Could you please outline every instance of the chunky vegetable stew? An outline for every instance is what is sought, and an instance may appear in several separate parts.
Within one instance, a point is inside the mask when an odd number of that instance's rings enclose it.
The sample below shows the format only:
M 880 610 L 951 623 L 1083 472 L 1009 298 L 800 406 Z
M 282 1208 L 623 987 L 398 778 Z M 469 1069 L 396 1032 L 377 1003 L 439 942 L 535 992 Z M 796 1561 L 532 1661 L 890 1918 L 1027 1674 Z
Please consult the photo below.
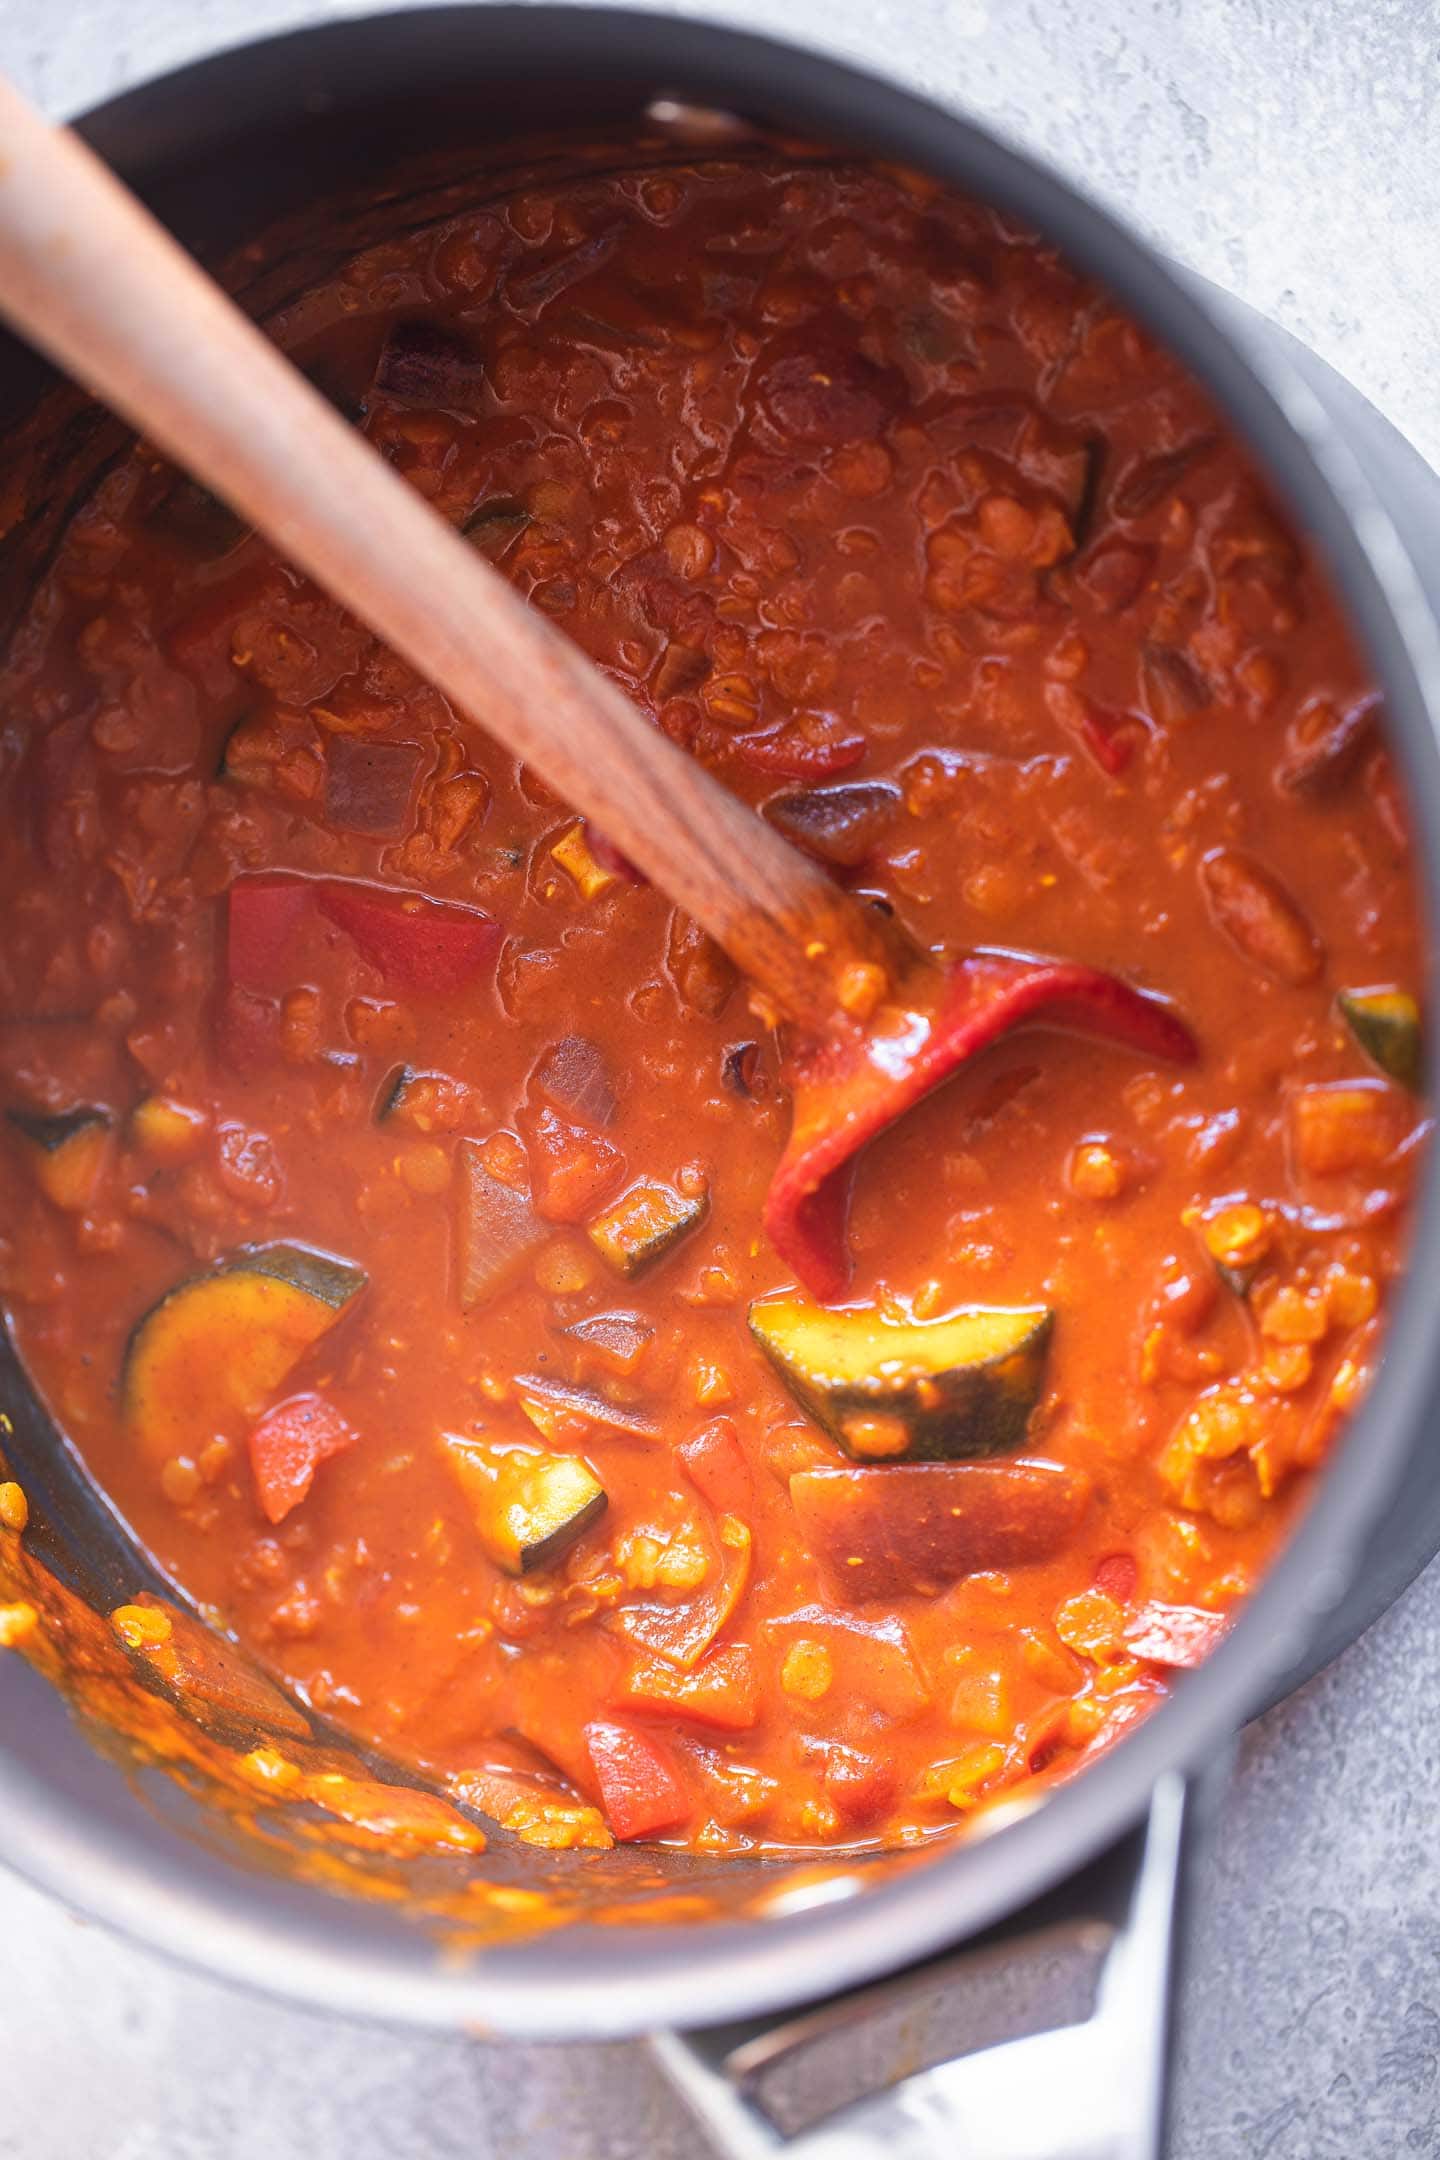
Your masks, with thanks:
M 688 749 L 845 884 L 963 971 L 961 1073 L 859 1153 L 829 1148 L 824 1076 L 798 1070 L 724 955 L 573 813 L 208 497 L 141 447 L 117 461 L 71 520 L 4 662 L 0 813 L 0 1290 L 29 1367 L 92 1470 L 172 1577 L 315 1709 L 542 1846 L 663 1837 L 707 1852 L 918 1839 L 1069 1773 L 1130 1728 L 1225 1631 L 1367 1384 L 1398 1265 L 1425 1119 L 1418 912 L 1404 811 L 1374 695 L 1321 571 L 1192 382 L 1031 234 L 906 174 L 754 146 L 692 161 L 671 152 L 516 190 L 358 256 L 277 314 L 271 329 L 417 489 Z

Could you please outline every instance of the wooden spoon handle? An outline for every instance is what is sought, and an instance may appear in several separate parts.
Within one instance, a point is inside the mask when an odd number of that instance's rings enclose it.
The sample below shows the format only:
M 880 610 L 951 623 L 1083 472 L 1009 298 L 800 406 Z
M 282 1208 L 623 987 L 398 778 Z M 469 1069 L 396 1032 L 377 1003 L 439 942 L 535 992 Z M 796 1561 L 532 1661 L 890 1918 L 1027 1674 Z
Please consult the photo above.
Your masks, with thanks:
M 888 945 L 876 921 L 665 737 L 581 653 L 533 610 L 348 426 L 71 132 L 53 127 L 0 77 L 0 314 L 229 504 L 455 702 L 532 766 L 710 932 L 791 1020 L 825 1033 L 866 1000 L 857 962 L 889 968 Z

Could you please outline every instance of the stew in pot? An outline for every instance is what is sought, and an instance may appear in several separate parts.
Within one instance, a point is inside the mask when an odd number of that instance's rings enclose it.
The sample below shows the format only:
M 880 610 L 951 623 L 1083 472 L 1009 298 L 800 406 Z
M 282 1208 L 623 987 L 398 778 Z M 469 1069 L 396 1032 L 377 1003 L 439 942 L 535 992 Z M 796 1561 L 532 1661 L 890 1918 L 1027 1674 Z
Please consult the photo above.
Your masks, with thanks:
M 270 329 L 423 495 L 686 747 L 848 886 L 973 973 L 985 1014 L 962 1072 L 862 1155 L 849 1193 L 848 1278 L 768 1189 L 787 1140 L 789 1085 L 774 1032 L 721 951 L 582 821 L 216 503 L 141 446 L 115 464 L 71 520 L 4 662 L 0 781 L 0 1293 L 29 1368 L 92 1471 L 172 1577 L 315 1709 L 541 1845 L 659 1837 L 711 1852 L 920 1839 L 1071 1772 L 1130 1728 L 1225 1631 L 1363 1392 L 1378 1351 L 1424 1132 L 1421 940 L 1406 818 L 1374 694 L 1323 572 L 1193 382 L 1031 233 L 905 173 L 757 147 L 538 182 L 360 255 L 276 315 Z

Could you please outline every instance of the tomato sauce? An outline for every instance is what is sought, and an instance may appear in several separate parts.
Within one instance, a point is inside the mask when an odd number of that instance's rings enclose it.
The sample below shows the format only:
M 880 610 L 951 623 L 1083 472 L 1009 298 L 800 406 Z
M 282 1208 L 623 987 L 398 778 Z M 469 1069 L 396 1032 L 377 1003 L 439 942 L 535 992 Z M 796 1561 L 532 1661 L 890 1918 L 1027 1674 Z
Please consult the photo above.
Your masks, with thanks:
M 1026 231 L 902 173 L 760 150 L 536 186 L 358 255 L 268 325 L 416 488 L 697 758 L 929 949 L 1054 955 L 1164 999 L 1198 1048 L 1190 1063 L 1065 1022 L 1004 1030 L 864 1154 L 854 1177 L 838 1335 L 760 1229 L 790 1115 L 782 1048 L 723 954 L 579 819 L 316 589 L 142 446 L 116 464 L 71 521 L 4 663 L 0 772 L 0 1293 L 29 1368 L 89 1467 L 172 1578 L 315 1710 L 541 1845 L 663 1837 L 709 1852 L 918 1840 L 1069 1773 L 1131 1726 L 1212 1645 L 1278 1545 L 1374 1365 L 1422 1144 L 1419 914 L 1403 806 L 1365 670 L 1320 567 L 1192 381 L 1104 296 Z M 921 1368 L 877 1396 L 864 1346 L 878 1328 Z

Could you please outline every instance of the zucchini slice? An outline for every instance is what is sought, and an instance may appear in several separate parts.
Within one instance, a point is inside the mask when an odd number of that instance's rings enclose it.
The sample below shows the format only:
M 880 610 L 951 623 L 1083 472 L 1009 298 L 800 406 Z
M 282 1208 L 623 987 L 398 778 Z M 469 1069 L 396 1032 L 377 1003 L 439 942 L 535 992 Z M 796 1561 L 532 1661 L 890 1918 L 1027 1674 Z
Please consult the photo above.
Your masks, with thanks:
M 253 527 L 220 498 L 188 476 L 178 474 L 174 483 L 145 520 L 150 530 L 199 562 L 214 562 L 234 551 L 253 531 Z
M 104 1157 L 111 1121 L 108 1111 L 92 1105 L 83 1105 L 58 1115 L 11 1108 L 5 1113 L 8 1120 L 32 1147 L 37 1182 L 54 1205 L 69 1211 L 82 1211 L 93 1199 Z
M 1196 1210 L 1183 1218 L 1194 1225 L 1222 1284 L 1241 1300 L 1246 1298 L 1273 1243 L 1271 1221 L 1261 1206 L 1248 1200 L 1227 1201 L 1206 1215 Z
M 515 498 L 495 497 L 483 501 L 464 518 L 459 529 L 463 537 L 493 561 L 501 558 L 532 521 L 532 514 Z
M 525 1575 L 559 1558 L 600 1517 L 608 1506 L 608 1494 L 584 1459 L 517 1447 L 500 1448 L 473 1437 L 446 1434 L 443 1441 L 466 1499 L 472 1509 L 481 1544 L 496 1565 L 513 1576 Z
M 1424 1082 L 1424 1042 L 1418 1003 L 1410 993 L 1390 988 L 1339 991 L 1336 1006 L 1362 1050 L 1380 1070 L 1412 1091 L 1419 1092 Z
M 761 1348 L 797 1401 L 853 1459 L 864 1462 L 943 1461 L 996 1455 L 1021 1445 L 1040 1394 L 1054 1314 L 1048 1307 L 970 1308 L 938 1321 L 896 1323 L 869 1309 L 829 1311 L 798 1295 L 759 1300 L 750 1307 L 749 1325 Z
M 121 1389 L 125 1419 L 137 1444 L 155 1463 L 198 1454 L 218 1432 L 231 1432 L 257 1417 L 302 1355 L 330 1329 L 366 1284 L 365 1272 L 346 1261 L 296 1244 L 241 1247 L 206 1273 L 182 1281 L 144 1315 L 131 1333 L 122 1364 Z
M 648 1270 L 706 1218 L 709 1207 L 708 1193 L 688 1198 L 660 1180 L 642 1179 L 630 1187 L 612 1206 L 588 1225 L 587 1234 L 605 1262 L 628 1280 Z
M 403 1063 L 392 1068 L 385 1076 L 375 1099 L 374 1115 L 376 1123 L 383 1123 L 401 1107 L 416 1078 L 413 1068 Z

